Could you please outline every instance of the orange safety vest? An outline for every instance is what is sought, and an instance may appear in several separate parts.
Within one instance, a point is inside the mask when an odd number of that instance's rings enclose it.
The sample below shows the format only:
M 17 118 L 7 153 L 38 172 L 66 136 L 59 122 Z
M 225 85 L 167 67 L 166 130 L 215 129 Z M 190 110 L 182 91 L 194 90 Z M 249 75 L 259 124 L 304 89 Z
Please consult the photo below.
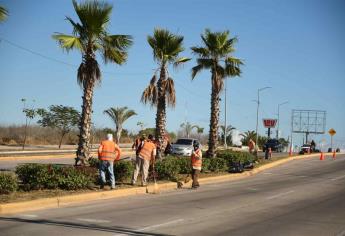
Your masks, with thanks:
M 99 159 L 102 160 L 115 160 L 116 156 L 115 153 L 116 155 L 115 151 L 118 151 L 119 153 L 119 148 L 114 142 L 109 140 L 104 140 L 106 141 L 102 141 L 100 145 L 102 146 L 102 150 L 99 154 Z
M 191 158 L 192 166 L 195 167 L 201 167 L 202 165 L 202 153 L 200 149 L 196 150 L 198 151 L 193 151 L 192 154 Z
M 153 142 L 149 141 L 144 141 L 144 143 L 140 151 L 139 156 L 139 157 L 143 159 L 148 160 L 150 161 L 151 159 L 153 150 L 156 149 L 156 145 Z

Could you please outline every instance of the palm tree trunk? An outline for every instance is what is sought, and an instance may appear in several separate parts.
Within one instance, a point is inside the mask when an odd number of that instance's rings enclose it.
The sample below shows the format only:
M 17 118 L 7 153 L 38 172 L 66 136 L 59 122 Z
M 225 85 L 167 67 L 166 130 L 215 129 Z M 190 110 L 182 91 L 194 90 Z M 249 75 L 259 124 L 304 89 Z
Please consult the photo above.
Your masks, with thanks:
M 156 122 L 155 138 L 161 142 L 160 144 L 162 145 L 163 138 L 165 134 L 166 118 L 166 97 L 165 92 L 163 86 L 164 80 L 165 82 L 166 76 L 165 65 L 163 64 L 161 68 L 159 81 L 157 81 L 158 91 L 158 101 L 157 105 Z
M 122 131 L 122 127 L 116 127 L 116 132 L 115 130 L 116 134 L 116 143 L 119 144 Z
M 64 135 L 65 137 L 66 132 L 62 132 L 61 137 L 59 143 L 59 150 L 61 147 L 62 142 Z
M 210 127 L 209 132 L 209 136 L 208 147 L 207 156 L 212 158 L 216 156 L 216 148 L 218 139 L 217 138 L 218 127 L 219 117 L 219 92 L 217 88 L 216 90 L 215 83 L 216 78 L 213 77 L 217 75 L 213 75 L 212 82 L 211 105 Z
M 79 160 L 80 160 L 84 166 L 84 161 L 90 157 L 89 145 L 90 145 L 91 120 L 92 110 L 93 90 L 95 83 L 94 78 L 84 82 L 83 98 L 82 96 L 83 101 L 81 119 L 79 126 L 80 130 L 78 148 L 77 152 L 76 165 Z

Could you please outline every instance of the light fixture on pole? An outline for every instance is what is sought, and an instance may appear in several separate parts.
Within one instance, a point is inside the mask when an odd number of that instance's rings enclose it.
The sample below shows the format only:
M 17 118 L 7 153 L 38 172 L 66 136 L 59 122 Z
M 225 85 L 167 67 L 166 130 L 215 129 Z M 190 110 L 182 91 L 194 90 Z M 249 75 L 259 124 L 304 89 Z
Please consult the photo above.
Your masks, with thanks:
M 289 101 L 285 101 L 285 102 L 278 104 L 278 117 L 277 124 L 278 122 L 277 127 L 277 132 L 276 137 L 278 141 L 279 138 L 279 131 L 280 119 L 279 121 L 280 117 L 280 106 L 284 105 L 288 103 L 289 103 Z
M 256 125 L 256 147 L 258 144 L 258 119 L 259 113 L 260 97 L 260 92 L 266 89 L 273 88 L 271 87 L 266 86 L 268 87 L 259 88 L 257 94 L 257 110 Z

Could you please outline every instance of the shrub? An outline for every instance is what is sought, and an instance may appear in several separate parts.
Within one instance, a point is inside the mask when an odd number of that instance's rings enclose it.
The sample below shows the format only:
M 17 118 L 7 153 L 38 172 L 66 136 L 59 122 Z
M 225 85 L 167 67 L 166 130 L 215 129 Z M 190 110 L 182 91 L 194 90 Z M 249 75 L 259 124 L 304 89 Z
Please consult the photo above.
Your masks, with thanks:
M 17 190 L 18 186 L 17 184 L 17 180 L 16 176 L 12 173 L 0 172 L 0 194 L 8 194 Z
M 229 150 L 225 150 L 217 152 L 217 157 L 220 158 L 227 160 L 227 163 L 229 167 L 233 165 L 233 163 L 237 163 L 246 164 L 253 162 L 255 160 L 255 156 L 252 155 L 252 154 L 245 152 L 237 152 Z
M 99 160 L 98 158 L 92 158 L 92 157 L 88 159 L 87 162 L 89 163 L 90 167 L 94 167 L 98 168 L 99 166 L 100 161 Z
M 210 158 L 203 158 L 202 161 L 202 172 L 208 172 L 210 171 L 210 167 L 209 169 L 211 160 Z
M 169 157 L 162 160 L 157 161 L 155 164 L 155 169 L 158 175 L 158 178 L 161 179 L 167 179 L 175 181 L 177 180 L 178 175 L 180 172 L 179 158 L 175 157 Z
M 127 180 L 131 178 L 134 171 L 135 166 L 132 161 L 119 161 L 114 163 L 114 168 L 115 180 L 118 181 L 122 182 Z
M 222 158 L 211 158 L 209 164 L 208 169 L 213 172 L 222 172 L 227 170 L 228 168 L 228 161 Z
M 54 189 L 58 188 L 68 190 L 84 189 L 89 187 L 95 182 L 97 175 L 97 169 L 90 167 L 80 167 L 76 168 L 68 166 L 59 165 L 55 165 L 33 164 L 24 164 L 16 167 L 16 173 L 21 181 L 25 190 L 50 189 Z

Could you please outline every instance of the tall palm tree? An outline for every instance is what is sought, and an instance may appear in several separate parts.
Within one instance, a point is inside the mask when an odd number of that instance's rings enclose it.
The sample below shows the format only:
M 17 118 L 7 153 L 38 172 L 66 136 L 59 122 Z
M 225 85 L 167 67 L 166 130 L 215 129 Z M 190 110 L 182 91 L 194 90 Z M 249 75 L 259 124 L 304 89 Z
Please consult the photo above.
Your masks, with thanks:
M 84 158 L 89 158 L 90 152 L 89 153 L 92 108 L 93 96 L 93 91 L 96 84 L 100 83 L 101 79 L 101 72 L 96 57 L 97 51 L 101 55 L 105 63 L 111 62 L 120 65 L 127 61 L 127 51 L 132 42 L 132 37 L 128 35 L 109 35 L 107 28 L 109 23 L 112 10 L 112 6 L 104 2 L 98 1 L 87 1 L 79 4 L 73 0 L 73 5 L 80 22 L 73 21 L 69 16 L 65 18 L 72 25 L 73 29 L 72 35 L 68 35 L 59 33 L 54 33 L 53 38 L 59 42 L 60 46 L 68 52 L 73 49 L 79 50 L 82 56 L 82 61 L 78 69 L 77 80 L 83 91 L 83 101 L 81 118 L 79 126 L 80 130 L 77 154 L 76 163 L 80 160 L 84 163 Z
M 8 16 L 8 12 L 7 9 L 2 6 L 0 6 L 0 22 L 2 22 L 6 20 Z
M 147 88 L 143 92 L 141 100 L 144 104 L 148 103 L 152 106 L 157 106 L 156 119 L 156 127 L 155 134 L 156 140 L 162 141 L 165 134 L 166 120 L 166 106 L 168 105 L 174 107 L 176 103 L 176 98 L 174 84 L 174 80 L 169 76 L 168 69 L 169 65 L 176 67 L 190 60 L 189 58 L 183 57 L 179 57 L 179 55 L 184 49 L 182 43 L 184 38 L 183 36 L 175 35 L 164 29 L 160 29 L 156 28 L 152 37 L 148 35 L 147 40 L 153 51 L 153 56 L 158 65 L 158 67 Z M 159 79 L 157 80 L 156 72 L 159 72 Z
M 132 116 L 137 115 L 134 110 L 128 110 L 128 107 L 122 107 L 116 108 L 112 107 L 108 109 L 103 112 L 108 115 L 112 120 L 115 124 L 116 128 L 115 132 L 116 134 L 116 142 L 119 143 L 123 127 L 124 122 L 129 118 Z
M 241 72 L 240 67 L 243 63 L 240 59 L 236 58 L 231 55 L 235 50 L 234 45 L 237 41 L 237 37 L 229 38 L 230 34 L 229 31 L 219 32 L 212 32 L 207 28 L 201 36 L 202 41 L 204 45 L 191 48 L 194 54 L 198 56 L 197 61 L 197 65 L 192 68 L 192 80 L 201 71 L 205 69 L 211 71 L 211 83 L 212 87 L 211 92 L 211 103 L 210 124 L 208 146 L 207 156 L 211 157 L 215 157 L 215 153 L 217 144 L 217 136 L 219 117 L 219 106 L 220 94 L 223 88 L 223 80 L 229 77 L 239 76 Z

